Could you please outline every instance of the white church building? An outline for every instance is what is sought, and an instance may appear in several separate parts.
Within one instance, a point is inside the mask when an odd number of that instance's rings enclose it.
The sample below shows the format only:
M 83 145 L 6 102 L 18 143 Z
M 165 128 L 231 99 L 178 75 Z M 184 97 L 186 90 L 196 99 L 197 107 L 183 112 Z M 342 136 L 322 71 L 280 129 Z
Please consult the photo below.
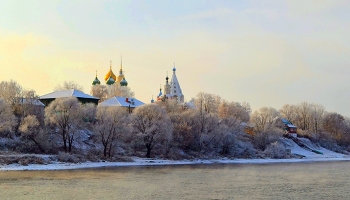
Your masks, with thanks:
M 168 99 L 175 99 L 179 102 L 183 103 L 184 101 L 184 96 L 181 89 L 179 82 L 176 75 L 176 71 L 175 64 L 174 65 L 172 77 L 170 82 L 169 84 L 169 79 L 168 75 L 166 78 L 166 82 L 164 86 L 164 96 L 160 87 L 160 92 L 158 96 L 157 95 L 157 100 L 162 100 L 164 101 Z M 153 98 L 152 101 L 153 102 L 154 102 Z

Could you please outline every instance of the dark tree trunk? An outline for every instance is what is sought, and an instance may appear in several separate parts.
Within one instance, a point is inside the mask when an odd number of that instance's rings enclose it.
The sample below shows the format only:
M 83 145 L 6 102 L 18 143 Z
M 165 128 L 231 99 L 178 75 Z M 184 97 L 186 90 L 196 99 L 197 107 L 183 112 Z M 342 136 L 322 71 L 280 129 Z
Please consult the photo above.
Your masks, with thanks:
M 150 156 L 151 154 L 151 145 L 150 144 L 146 144 L 147 151 L 146 156 L 148 158 L 152 157 Z
M 67 153 L 67 144 L 66 135 L 66 131 L 64 130 L 62 130 L 62 138 L 63 140 L 65 153 Z
M 108 154 L 109 158 L 112 157 L 112 141 L 109 145 L 109 149 Z
M 108 146 L 104 145 L 104 149 L 103 154 L 104 152 L 104 157 L 108 156 L 107 155 L 107 147 Z
M 37 146 L 42 153 L 46 152 L 45 151 L 42 147 L 33 137 L 29 137 Z

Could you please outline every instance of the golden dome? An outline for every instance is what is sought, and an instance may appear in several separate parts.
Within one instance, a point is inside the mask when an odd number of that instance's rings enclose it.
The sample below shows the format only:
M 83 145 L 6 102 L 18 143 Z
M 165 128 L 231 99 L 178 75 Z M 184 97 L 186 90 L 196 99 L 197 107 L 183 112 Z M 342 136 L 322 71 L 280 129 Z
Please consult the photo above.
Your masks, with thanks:
M 118 81 L 118 83 L 122 81 L 123 79 L 124 78 L 125 78 L 123 74 L 122 69 L 120 69 L 119 74 L 119 75 L 116 80 L 117 83 Z
M 117 80 L 117 78 L 115 74 L 113 73 L 112 68 L 112 61 L 110 61 L 110 70 L 109 71 L 105 76 L 104 80 L 106 81 L 111 77 L 115 80 Z

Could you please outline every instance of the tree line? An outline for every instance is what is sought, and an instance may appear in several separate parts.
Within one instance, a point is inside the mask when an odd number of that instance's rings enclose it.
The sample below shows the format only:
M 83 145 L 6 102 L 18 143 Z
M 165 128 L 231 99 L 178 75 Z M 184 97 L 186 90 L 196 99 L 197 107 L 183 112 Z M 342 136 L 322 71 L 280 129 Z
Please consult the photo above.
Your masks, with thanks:
M 57 153 L 61 151 L 107 159 L 119 156 L 159 157 L 173 159 L 207 158 L 226 157 L 253 158 L 262 157 L 285 158 L 291 156 L 281 141 L 281 137 L 285 134 L 284 125 L 280 119 L 285 118 L 298 127 L 298 136 L 306 137 L 324 147 L 341 152 L 346 151 L 350 142 L 350 119 L 337 113 L 329 112 L 321 105 L 304 102 L 297 105 L 286 104 L 279 110 L 269 107 L 264 107 L 252 112 L 249 103 L 243 102 L 242 103 L 224 100 L 218 95 L 201 92 L 189 102 L 181 104 L 174 100 L 158 101 L 152 104 L 146 104 L 136 108 L 130 113 L 124 107 L 102 107 L 91 104 L 81 104 L 75 97 L 59 98 L 52 102 L 44 109 L 38 109 L 36 102 L 38 98 L 34 90 L 25 90 L 15 81 L 2 81 L 0 85 L 0 131 L 2 139 L 0 143 L 0 149 L 23 152 L 46 153 Z M 247 133 L 247 128 L 253 131 Z

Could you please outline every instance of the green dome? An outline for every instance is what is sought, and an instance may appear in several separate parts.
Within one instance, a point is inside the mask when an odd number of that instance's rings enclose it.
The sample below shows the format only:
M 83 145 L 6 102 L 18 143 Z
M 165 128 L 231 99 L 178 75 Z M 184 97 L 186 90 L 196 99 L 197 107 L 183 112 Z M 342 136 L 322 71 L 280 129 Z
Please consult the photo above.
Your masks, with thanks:
M 92 85 L 100 84 L 100 82 L 98 78 L 96 77 L 94 81 L 93 80 Z
M 110 76 L 108 80 L 106 82 L 107 85 L 111 85 L 115 83 L 115 80 Z
M 123 86 L 127 86 L 128 84 L 128 83 L 125 79 L 124 77 L 120 82 L 120 85 Z

